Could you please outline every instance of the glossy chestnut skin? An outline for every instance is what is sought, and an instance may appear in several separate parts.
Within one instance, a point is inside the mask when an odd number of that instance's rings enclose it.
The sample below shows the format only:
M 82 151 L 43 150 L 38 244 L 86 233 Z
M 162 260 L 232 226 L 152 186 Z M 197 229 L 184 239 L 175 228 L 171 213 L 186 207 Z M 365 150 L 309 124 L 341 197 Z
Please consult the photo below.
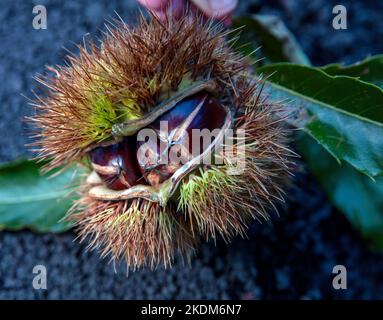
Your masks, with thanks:
M 137 141 L 137 135 L 126 137 L 120 142 L 110 146 L 95 148 L 90 155 L 94 168 L 108 188 L 115 190 L 122 190 L 138 184 L 149 184 L 156 187 L 171 177 L 182 165 L 203 152 L 206 148 L 206 143 L 202 145 L 202 137 L 198 146 L 193 145 L 193 129 L 207 129 L 211 131 L 222 127 L 226 117 L 226 112 L 217 99 L 206 92 L 202 92 L 181 101 L 173 108 L 162 115 L 149 125 L 147 129 L 151 129 L 156 137 L 155 141 L 149 144 L 144 141 Z M 138 151 L 146 150 L 143 153 Z
M 206 128 L 212 130 L 216 128 L 220 128 L 223 124 L 226 116 L 224 110 L 217 99 L 211 96 L 210 93 L 202 92 L 182 100 L 173 108 L 161 116 L 149 126 L 156 130 L 160 129 L 160 121 L 168 121 L 168 128 L 170 132 L 180 126 L 185 119 L 195 110 L 198 105 L 202 102 L 203 104 L 199 111 L 193 119 L 187 129 L 190 135 L 192 129 L 202 129 Z
M 113 190 L 121 190 L 126 189 L 139 183 L 146 183 L 142 180 L 142 175 L 139 169 L 136 156 L 136 139 L 134 135 L 133 137 L 125 137 L 121 142 L 105 147 L 99 147 L 91 151 L 90 157 L 93 167 L 107 187 Z M 112 172 L 107 172 L 109 170 Z
M 200 154 L 205 150 L 207 146 L 202 144 L 203 138 L 199 139 L 198 145 L 193 144 L 193 129 L 207 129 L 211 131 L 222 127 L 226 116 L 226 112 L 216 99 L 206 92 L 202 92 L 185 99 L 180 102 L 172 109 L 165 113 L 153 122 L 149 127 L 157 133 L 157 144 L 148 145 L 151 156 L 149 161 L 142 161 L 139 156 L 138 162 L 142 173 L 145 178 L 151 185 L 156 186 L 171 177 L 175 171 L 192 158 Z M 139 148 L 144 142 L 138 142 Z M 161 161 L 166 160 L 166 165 Z M 165 122 L 168 126 L 163 127 Z M 210 140 L 208 146 L 213 142 Z M 163 158 L 161 159 L 161 151 Z

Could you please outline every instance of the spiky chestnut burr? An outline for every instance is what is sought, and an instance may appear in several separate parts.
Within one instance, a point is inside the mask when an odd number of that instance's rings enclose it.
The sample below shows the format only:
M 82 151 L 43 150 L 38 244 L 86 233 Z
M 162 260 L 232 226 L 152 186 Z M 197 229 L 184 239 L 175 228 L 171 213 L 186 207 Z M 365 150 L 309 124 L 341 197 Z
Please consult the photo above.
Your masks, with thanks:
M 81 197 L 68 213 L 68 218 L 75 223 L 82 239 L 90 238 L 90 247 L 101 247 L 103 255 L 111 255 L 112 259 L 125 258 L 129 267 L 135 269 L 145 266 L 170 265 L 178 252 L 189 260 L 200 238 L 215 239 L 218 234 L 227 240 L 235 234 L 244 234 L 249 222 L 260 217 L 267 218 L 267 212 L 282 195 L 292 165 L 290 152 L 287 146 L 287 131 L 280 116 L 281 107 L 268 101 L 259 84 L 250 73 L 246 59 L 233 51 L 226 39 L 227 33 L 218 26 L 199 18 L 186 16 L 176 22 L 168 17 L 164 23 L 153 16 L 148 20 L 141 17 L 136 27 L 120 22 L 105 35 L 99 47 L 92 43 L 80 47 L 79 56 L 70 56 L 68 66 L 50 68 L 54 73 L 53 77 L 37 79 L 48 89 L 44 96 L 38 96 L 35 105 L 39 111 L 32 119 L 39 129 L 37 145 L 41 158 L 50 160 L 45 170 L 88 159 L 91 173 L 79 190 Z M 207 146 L 200 147 L 192 152 L 184 141 L 193 129 L 219 130 Z M 138 138 L 140 131 L 148 128 L 153 129 L 160 142 L 151 145 L 140 154 L 142 143 Z M 214 151 L 224 143 L 223 137 L 231 128 L 234 132 L 231 152 Z M 179 162 L 160 163 L 161 155 L 179 155 Z M 245 166 L 245 170 L 235 175 L 229 173 L 234 163 Z M 166 134 L 159 125 L 166 121 L 168 129 Z M 212 164 L 200 163 L 205 159 L 213 159 Z

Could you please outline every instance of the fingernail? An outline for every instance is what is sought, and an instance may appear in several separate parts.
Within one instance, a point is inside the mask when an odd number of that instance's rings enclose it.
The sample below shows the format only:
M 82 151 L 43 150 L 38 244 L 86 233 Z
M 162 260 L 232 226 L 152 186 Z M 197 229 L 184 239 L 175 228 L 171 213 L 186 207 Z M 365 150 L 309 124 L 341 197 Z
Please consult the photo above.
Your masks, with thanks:
M 141 4 L 149 9 L 154 10 L 161 10 L 162 8 L 166 8 L 169 2 L 169 0 L 138 0 Z
M 192 0 L 193 3 L 202 11 L 207 15 L 209 16 L 218 18 L 223 17 L 227 15 L 233 11 L 237 5 L 238 1 L 236 0 Z

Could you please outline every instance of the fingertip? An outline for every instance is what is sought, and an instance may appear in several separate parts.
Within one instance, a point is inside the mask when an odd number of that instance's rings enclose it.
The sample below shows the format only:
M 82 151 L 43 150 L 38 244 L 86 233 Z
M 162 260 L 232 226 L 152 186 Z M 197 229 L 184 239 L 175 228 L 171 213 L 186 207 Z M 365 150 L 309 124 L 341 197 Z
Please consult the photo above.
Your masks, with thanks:
M 165 20 L 167 15 L 175 18 L 177 19 L 181 17 L 184 12 L 185 7 L 184 2 L 183 0 L 169 0 L 167 5 L 166 6 L 162 6 L 160 9 L 152 10 L 155 15 L 161 20 Z
M 199 8 L 204 14 L 215 19 L 220 19 L 225 18 L 225 19 L 233 12 L 236 7 L 238 3 L 238 0 L 191 0 L 195 6 Z
M 159 11 L 165 9 L 168 4 L 171 1 L 169 0 L 138 0 L 139 3 L 149 9 L 155 11 Z

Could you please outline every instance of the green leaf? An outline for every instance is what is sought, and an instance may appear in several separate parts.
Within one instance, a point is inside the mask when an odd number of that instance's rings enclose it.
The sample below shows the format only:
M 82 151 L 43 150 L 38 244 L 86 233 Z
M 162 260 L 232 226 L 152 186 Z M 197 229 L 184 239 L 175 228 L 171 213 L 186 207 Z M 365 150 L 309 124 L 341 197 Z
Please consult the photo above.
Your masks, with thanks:
M 74 177 L 77 172 L 75 166 L 68 169 L 59 175 L 52 177 L 43 176 L 39 173 L 42 166 L 32 161 L 22 159 L 12 163 L 0 166 L 0 229 L 17 230 L 23 228 L 28 228 L 40 232 L 61 232 L 67 230 L 71 226 L 66 222 L 60 221 L 73 203 L 74 197 L 69 195 L 73 190 L 73 186 L 79 182 Z
M 260 57 L 264 57 L 272 62 L 292 62 L 307 65 L 311 64 L 309 59 L 305 54 L 292 33 L 286 27 L 282 20 L 275 16 L 269 15 L 254 15 L 250 16 L 245 16 L 234 18 L 233 23 L 233 28 L 239 28 L 239 32 L 233 35 L 240 35 L 234 47 L 243 53 L 248 55 L 255 50 L 260 47 L 262 55 L 257 57 L 255 52 L 251 57 L 257 61 Z
M 337 75 L 341 75 L 353 77 L 356 77 L 360 80 L 371 83 L 383 88 L 383 55 L 375 55 L 377 56 L 370 57 L 360 62 L 348 66 L 344 66 L 340 64 L 332 64 L 322 67 L 321 69 L 328 74 L 333 76 Z
M 297 117 L 293 119 L 298 126 L 303 128 L 340 162 L 342 160 L 347 162 L 360 171 L 373 178 L 383 175 L 383 90 L 374 85 L 347 76 L 331 76 L 317 68 L 285 63 L 263 66 L 258 71 L 270 76 L 266 79 L 271 86 L 270 94 L 277 99 L 288 98 L 292 107 L 297 111 Z
M 355 170 L 351 166 L 346 163 L 341 165 L 317 143 L 309 136 L 305 135 L 298 140 L 298 146 L 308 165 L 311 170 L 315 175 L 325 191 L 335 206 L 345 214 L 351 222 L 366 238 L 370 239 L 375 247 L 382 251 L 383 249 L 383 177 L 378 177 L 375 182 L 368 177 Z

